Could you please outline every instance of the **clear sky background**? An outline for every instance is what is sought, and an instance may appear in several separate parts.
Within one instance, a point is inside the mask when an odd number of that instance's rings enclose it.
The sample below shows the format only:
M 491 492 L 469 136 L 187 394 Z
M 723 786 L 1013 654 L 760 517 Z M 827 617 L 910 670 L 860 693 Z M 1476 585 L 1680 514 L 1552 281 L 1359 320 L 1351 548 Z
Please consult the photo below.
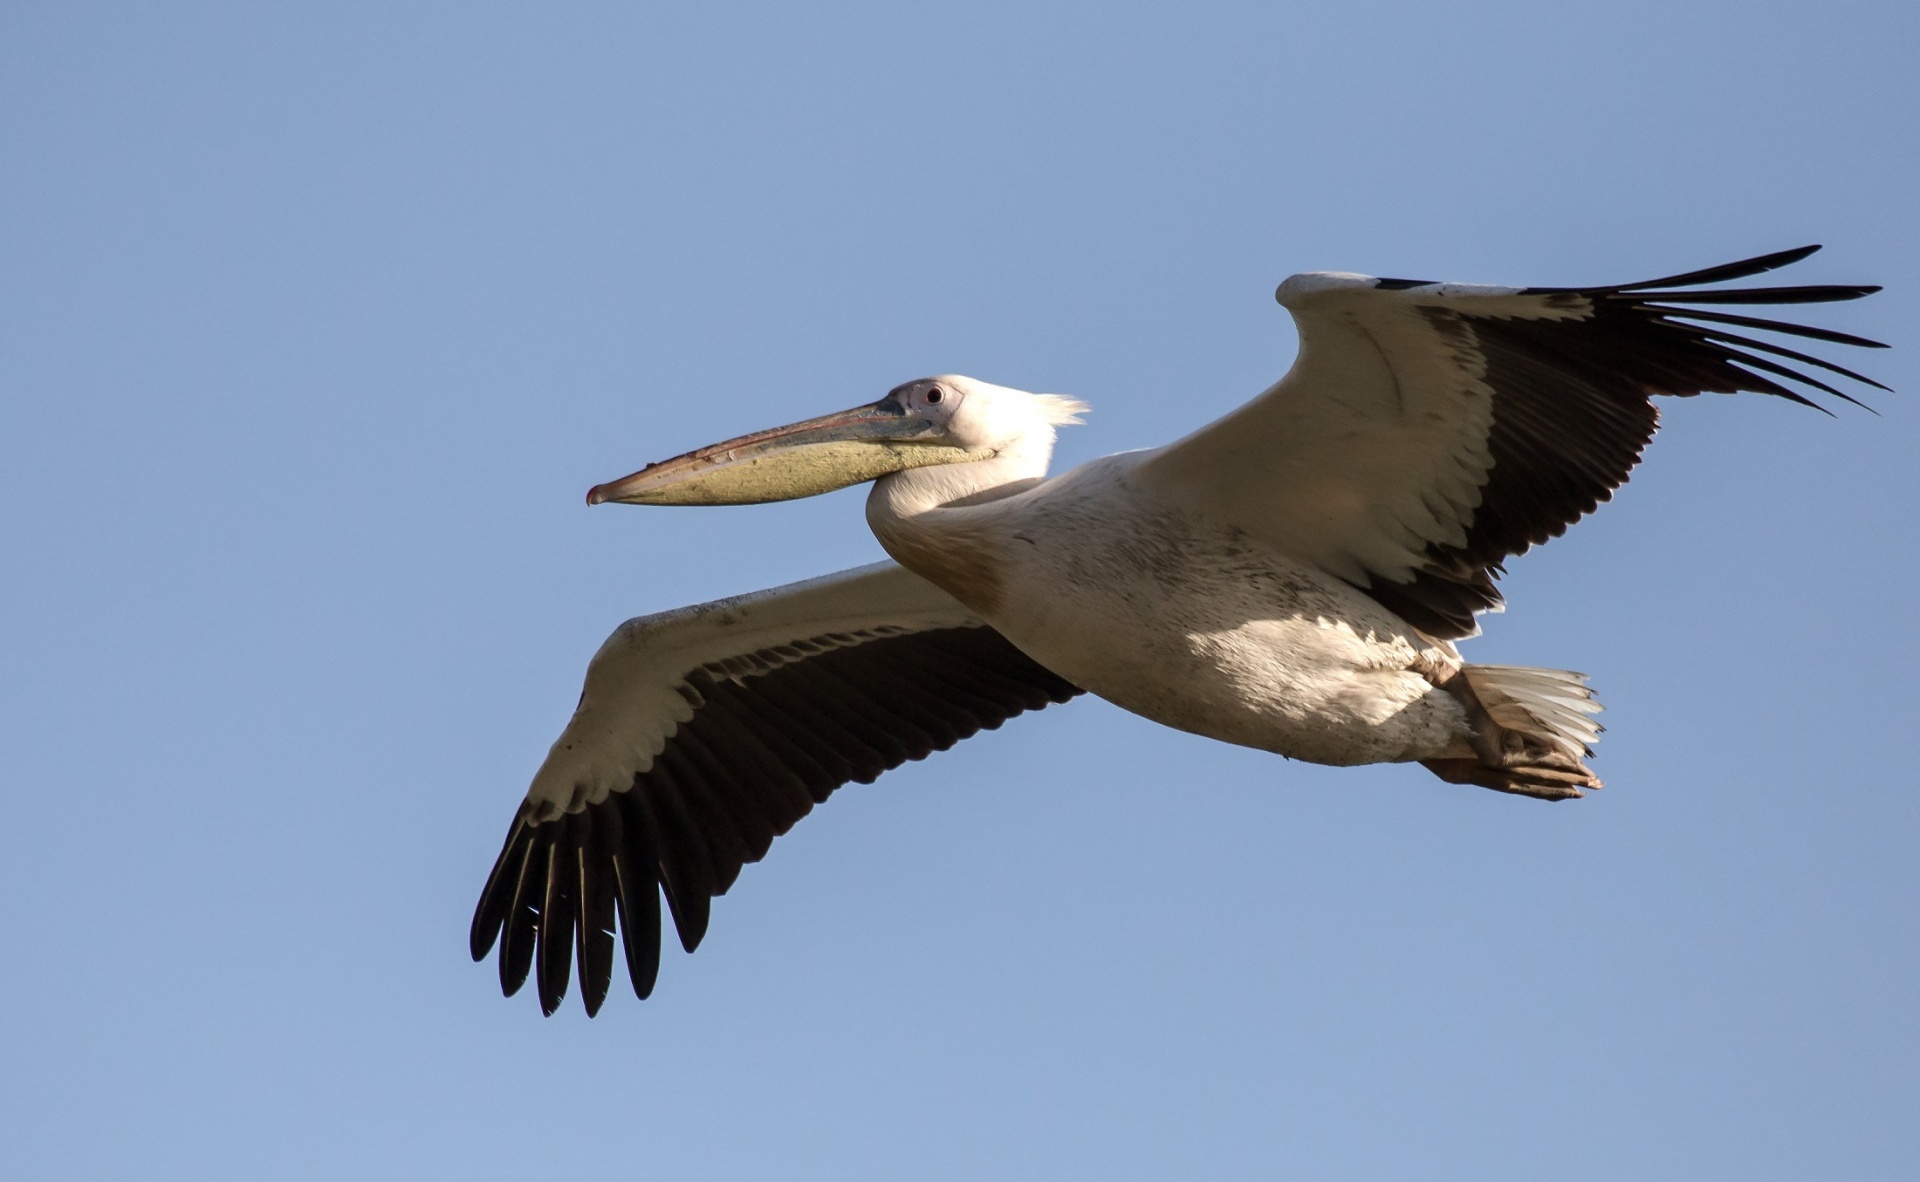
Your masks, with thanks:
M 1920 807 L 1914 609 L 1920 428 L 1920 9 L 1908 4 L 1028 6 L 912 7 L 365 6 L 7 5 L 0 15 L 0 833 L 0 1172 L 11 1178 L 1912 1178 L 1920 1168 Z M 1616 504 L 1515 567 L 1473 658 L 1585 669 L 1609 707 L 1598 797 L 1556 806 L 1441 783 L 1416 766 L 1326 770 L 1180 735 L 1082 699 L 835 797 L 740 877 L 697 956 L 668 955 L 655 998 L 545 1019 L 465 954 L 469 911 L 528 778 L 572 708 L 586 658 L 622 618 L 875 560 L 858 489 L 795 505 L 705 510 L 585 509 L 585 488 L 691 446 L 875 398 L 899 381 L 943 370 L 1087 398 L 1095 412 L 1063 437 L 1060 464 L 1168 440 L 1253 395 L 1289 364 L 1294 334 L 1271 289 L 1300 269 L 1551 285 L 1638 279 L 1819 240 L 1830 245 L 1793 279 L 1887 283 L 1885 295 L 1809 315 L 1897 346 L 1842 358 L 1898 388 L 1833 418 L 1757 396 L 1668 404 L 1667 429 Z

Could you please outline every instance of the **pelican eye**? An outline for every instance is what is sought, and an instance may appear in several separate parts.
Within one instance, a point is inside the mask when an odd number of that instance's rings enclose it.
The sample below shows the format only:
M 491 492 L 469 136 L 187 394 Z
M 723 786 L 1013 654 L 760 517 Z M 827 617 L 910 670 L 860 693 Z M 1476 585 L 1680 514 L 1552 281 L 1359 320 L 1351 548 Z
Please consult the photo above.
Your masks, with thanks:
M 934 387 L 926 394 L 925 399 L 928 404 L 937 404 L 941 402 L 943 398 L 943 391 L 938 387 Z

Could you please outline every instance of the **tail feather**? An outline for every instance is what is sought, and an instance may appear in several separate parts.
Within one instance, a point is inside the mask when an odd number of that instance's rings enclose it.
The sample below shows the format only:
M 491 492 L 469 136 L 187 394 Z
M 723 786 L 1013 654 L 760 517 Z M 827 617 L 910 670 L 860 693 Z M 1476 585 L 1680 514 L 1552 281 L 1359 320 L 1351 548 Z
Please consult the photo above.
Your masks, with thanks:
M 1471 744 L 1478 758 L 1425 759 L 1424 765 L 1448 782 L 1473 783 L 1503 791 L 1551 799 L 1574 798 L 1602 783 L 1584 763 L 1603 729 L 1592 717 L 1604 708 L 1592 697 L 1585 675 L 1569 671 L 1501 665 L 1466 665 L 1443 686 L 1466 706 L 1473 729 Z
M 1576 759 L 1590 757 L 1603 727 L 1591 717 L 1604 709 L 1592 695 L 1585 675 L 1570 671 L 1499 665 L 1466 665 L 1462 672 L 1472 690 L 1495 721 L 1507 728 L 1557 747 Z

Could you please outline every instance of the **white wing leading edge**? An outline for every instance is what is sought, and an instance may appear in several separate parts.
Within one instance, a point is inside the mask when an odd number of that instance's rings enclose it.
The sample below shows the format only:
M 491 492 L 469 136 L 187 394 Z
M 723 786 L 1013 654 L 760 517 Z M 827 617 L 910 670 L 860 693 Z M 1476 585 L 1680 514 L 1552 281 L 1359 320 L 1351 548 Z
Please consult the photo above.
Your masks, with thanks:
M 682 944 L 690 952 L 705 934 L 711 898 L 727 891 L 744 865 L 762 858 L 772 842 L 844 782 L 863 782 L 1027 711 L 1072 698 L 1081 691 L 1033 661 L 956 600 L 911 572 L 886 562 L 788 586 L 627 621 L 591 660 L 578 709 L 536 775 L 478 903 L 470 937 L 474 960 L 484 959 L 499 940 L 501 987 L 513 995 L 535 969 L 543 1011 L 552 1013 L 564 996 L 576 956 L 587 1011 L 596 1013 L 610 986 L 617 929 L 635 992 L 646 998 L 658 972 L 663 890 Z
M 1865 285 L 1673 291 L 1736 279 L 1797 262 L 1819 248 L 1806 247 L 1708 269 L 1614 288 L 1480 287 L 1328 273 L 1293 276 L 1275 294 L 1299 326 L 1300 350 L 1291 371 L 1258 399 L 1142 461 L 1138 476 L 1158 491 L 1361 587 L 1420 630 L 1442 640 L 1473 635 L 1475 614 L 1502 603 L 1494 584 L 1505 559 L 1558 535 L 1624 483 L 1659 421 L 1650 396 L 1752 391 L 1816 405 L 1769 374 L 1854 400 L 1774 356 L 1882 388 L 1879 383 L 1824 360 L 1731 331 L 1737 327 L 1873 348 L 1882 344 L 1829 330 L 1681 306 L 1806 303 L 1853 299 L 1880 289 Z

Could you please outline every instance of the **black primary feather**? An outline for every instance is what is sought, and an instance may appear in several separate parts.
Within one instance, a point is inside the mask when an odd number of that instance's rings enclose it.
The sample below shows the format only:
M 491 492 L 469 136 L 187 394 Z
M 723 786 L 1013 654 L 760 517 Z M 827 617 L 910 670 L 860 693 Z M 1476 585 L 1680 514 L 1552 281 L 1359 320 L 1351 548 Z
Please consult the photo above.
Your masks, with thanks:
M 1506 559 L 1550 539 L 1605 501 L 1628 477 L 1659 423 L 1652 396 L 1689 396 L 1708 392 L 1768 394 L 1825 411 L 1813 398 L 1776 377 L 1863 406 L 1855 397 L 1799 369 L 1756 355 L 1752 350 L 1808 365 L 1884 390 L 1886 386 L 1843 367 L 1790 349 L 1687 322 L 1732 326 L 1856 346 L 1884 347 L 1877 342 L 1827 329 L 1702 310 L 1687 305 L 1793 304 L 1852 300 L 1881 290 L 1872 285 L 1816 285 L 1702 291 L 1649 289 L 1741 279 L 1800 261 L 1819 248 L 1808 246 L 1651 281 L 1611 287 L 1523 289 L 1571 311 L 1586 300 L 1591 314 L 1557 319 L 1497 318 L 1434 303 L 1421 309 L 1455 349 L 1484 357 L 1493 403 L 1488 448 L 1492 464 L 1462 545 L 1431 545 L 1424 564 L 1403 582 L 1374 578 L 1367 592 L 1410 623 L 1440 639 L 1473 635 L 1475 614 L 1502 603 L 1495 582 Z
M 1023 654 L 995 630 L 980 625 L 874 638 L 825 637 L 687 671 L 683 696 L 694 708 L 693 718 L 678 727 L 650 769 L 635 776 L 631 787 L 557 820 L 536 822 L 531 807 L 518 814 L 476 909 L 470 944 L 476 960 L 485 958 L 500 930 L 502 991 L 511 995 L 534 969 L 543 1012 L 554 1012 L 568 988 L 570 961 L 576 961 L 587 1013 L 597 1014 L 609 990 L 617 936 L 636 996 L 649 997 L 657 981 L 663 926 L 659 903 L 663 895 L 683 948 L 693 952 L 708 929 L 711 899 L 725 892 L 745 864 L 764 857 L 773 841 L 843 783 L 865 782 L 1029 710 L 1069 700 L 1082 691 Z

